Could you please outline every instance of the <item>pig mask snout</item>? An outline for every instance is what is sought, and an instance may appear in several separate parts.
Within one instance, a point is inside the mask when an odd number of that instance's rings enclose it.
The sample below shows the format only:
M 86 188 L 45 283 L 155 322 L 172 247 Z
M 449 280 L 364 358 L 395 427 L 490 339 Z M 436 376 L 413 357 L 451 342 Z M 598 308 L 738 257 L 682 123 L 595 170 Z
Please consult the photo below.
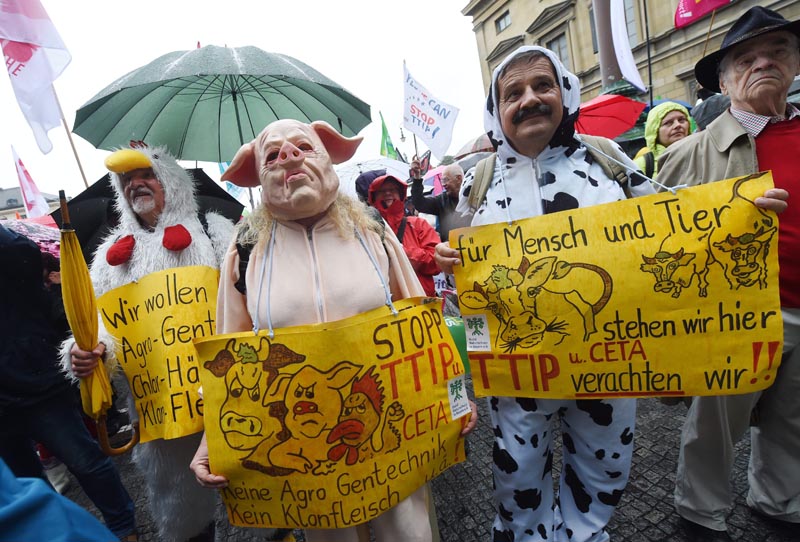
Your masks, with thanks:
M 285 141 L 278 152 L 277 161 L 278 165 L 291 165 L 298 162 L 302 162 L 304 155 L 304 151 L 299 148 L 289 141 Z

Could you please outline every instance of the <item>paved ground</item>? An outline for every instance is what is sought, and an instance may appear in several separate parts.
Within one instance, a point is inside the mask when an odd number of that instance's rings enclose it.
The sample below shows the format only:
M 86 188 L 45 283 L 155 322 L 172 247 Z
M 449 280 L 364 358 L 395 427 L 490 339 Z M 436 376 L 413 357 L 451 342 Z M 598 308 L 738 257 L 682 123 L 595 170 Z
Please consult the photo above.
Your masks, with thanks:
M 684 406 L 666 407 L 654 399 L 639 400 L 635 450 L 631 478 L 622 500 L 609 526 L 609 531 L 613 542 L 684 542 L 688 540 L 673 509 L 672 500 L 680 430 L 686 410 Z M 491 433 L 488 426 L 485 401 L 481 400 L 478 405 L 482 415 L 478 429 L 470 436 L 468 461 L 447 471 L 433 482 L 441 539 L 446 542 L 491 542 L 491 525 L 494 513 L 491 501 Z M 736 494 L 735 506 L 729 519 L 729 533 L 734 540 L 749 542 L 800 542 L 800 531 L 767 522 L 749 512 L 744 499 L 747 488 L 746 470 L 750 439 L 746 437 L 737 446 L 737 459 L 732 483 Z M 141 477 L 130 463 L 129 454 L 117 459 L 123 478 L 137 505 L 137 518 L 141 542 L 157 542 L 151 519 L 147 513 L 146 498 Z M 262 531 L 231 528 L 224 519 L 224 509 L 219 509 L 217 541 L 254 542 L 268 540 Z M 74 483 L 67 495 L 94 512 L 93 506 Z

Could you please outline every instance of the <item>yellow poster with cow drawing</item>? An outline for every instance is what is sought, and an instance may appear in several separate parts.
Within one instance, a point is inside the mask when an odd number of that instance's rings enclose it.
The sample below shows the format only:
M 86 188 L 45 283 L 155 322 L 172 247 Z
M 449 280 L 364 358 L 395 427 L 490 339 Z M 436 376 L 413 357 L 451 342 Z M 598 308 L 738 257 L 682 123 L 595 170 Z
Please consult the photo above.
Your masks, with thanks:
M 223 335 L 196 341 L 205 406 L 205 426 L 212 472 L 226 476 L 230 483 L 221 493 L 231 524 L 250 527 L 317 528 L 344 528 L 369 521 L 396 505 L 432 478 L 465 458 L 460 431 L 470 412 L 464 385 L 464 368 L 440 310 L 440 299 L 419 298 L 395 302 L 396 315 L 386 306 L 342 321 L 274 330 L 272 338 L 267 332 Z
M 98 309 L 107 331 L 116 339 L 116 358 L 126 377 L 133 397 L 139 421 L 141 443 L 161 438 L 172 439 L 199 432 L 203 429 L 203 404 L 198 392 L 200 384 L 193 339 L 212 336 L 216 328 L 215 319 L 219 272 L 203 265 L 169 269 L 150 274 L 133 283 L 109 291 L 97 300 Z
M 762 389 L 773 383 L 781 358 L 782 330 L 778 283 L 778 221 L 775 214 L 757 208 L 752 201 L 773 186 L 770 172 L 624 201 L 561 212 L 515 222 L 460 229 L 450 233 L 450 246 L 460 251 L 462 264 L 455 273 L 476 395 L 587 399 L 592 398 L 742 394 Z

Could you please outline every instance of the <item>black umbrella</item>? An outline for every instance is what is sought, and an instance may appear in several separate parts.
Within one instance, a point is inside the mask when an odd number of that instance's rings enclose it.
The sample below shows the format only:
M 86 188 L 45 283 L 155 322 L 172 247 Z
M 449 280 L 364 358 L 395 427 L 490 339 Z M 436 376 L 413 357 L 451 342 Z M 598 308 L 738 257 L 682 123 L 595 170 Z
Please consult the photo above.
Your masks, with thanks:
M 91 265 L 95 250 L 112 229 L 118 224 L 119 215 L 114 206 L 115 193 L 111 185 L 108 173 L 68 202 L 70 219 L 77 235 L 85 260 Z M 209 211 L 215 211 L 236 223 L 241 216 L 244 206 L 217 183 L 210 178 L 201 168 L 186 169 L 195 180 L 197 197 L 201 218 Z M 50 214 L 58 225 L 62 226 L 61 210 L 57 209 Z

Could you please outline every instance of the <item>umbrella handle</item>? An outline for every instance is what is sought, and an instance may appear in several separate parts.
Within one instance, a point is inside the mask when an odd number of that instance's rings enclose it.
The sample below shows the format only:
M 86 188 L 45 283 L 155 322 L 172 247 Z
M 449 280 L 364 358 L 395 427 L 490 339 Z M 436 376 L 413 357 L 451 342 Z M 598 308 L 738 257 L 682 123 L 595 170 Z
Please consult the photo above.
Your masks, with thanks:
M 63 229 L 67 229 L 70 228 L 70 218 L 67 199 L 66 198 L 64 190 L 59 190 L 59 199 L 61 214 Z
M 103 414 L 98 417 L 96 424 L 98 438 L 101 449 L 107 456 L 117 456 L 125 453 L 132 449 L 140 440 L 139 420 L 132 422 L 132 435 L 130 441 L 121 447 L 117 448 L 113 448 L 110 444 L 106 426 L 106 416 Z

